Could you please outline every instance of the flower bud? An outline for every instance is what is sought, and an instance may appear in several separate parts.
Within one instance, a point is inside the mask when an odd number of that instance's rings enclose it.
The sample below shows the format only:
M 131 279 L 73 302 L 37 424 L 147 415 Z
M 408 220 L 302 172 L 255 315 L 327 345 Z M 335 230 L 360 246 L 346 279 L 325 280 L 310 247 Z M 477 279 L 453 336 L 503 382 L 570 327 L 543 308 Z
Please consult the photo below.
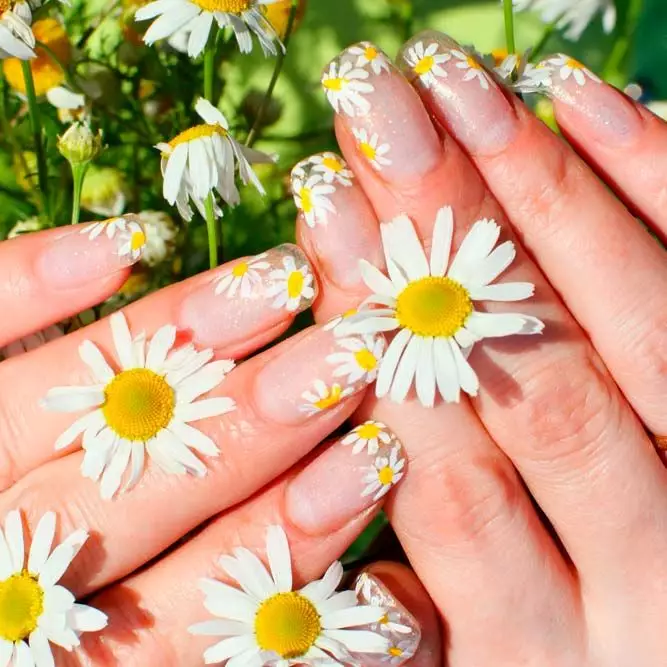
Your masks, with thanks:
M 84 123 L 74 122 L 66 131 L 63 135 L 59 137 L 57 145 L 60 152 L 70 163 L 73 167 L 87 164 L 96 158 L 102 152 L 102 140 L 103 138 L 101 130 L 96 134 L 93 133 L 88 125 Z

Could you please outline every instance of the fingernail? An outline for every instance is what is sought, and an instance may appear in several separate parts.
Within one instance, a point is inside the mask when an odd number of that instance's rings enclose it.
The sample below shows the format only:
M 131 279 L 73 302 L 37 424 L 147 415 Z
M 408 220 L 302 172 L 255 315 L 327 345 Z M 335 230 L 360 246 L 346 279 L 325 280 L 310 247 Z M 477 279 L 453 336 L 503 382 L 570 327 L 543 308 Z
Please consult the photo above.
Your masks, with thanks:
M 350 133 L 354 135 L 361 156 L 387 180 L 416 180 L 436 165 L 442 153 L 441 144 L 424 107 L 413 89 L 381 50 L 369 42 L 362 42 L 347 49 L 329 64 L 323 73 L 322 84 L 327 98 L 334 109 L 341 117 Z
M 129 214 L 99 222 L 76 225 L 49 239 L 35 261 L 35 273 L 53 289 L 70 289 L 79 288 L 87 281 L 95 280 L 112 274 L 137 262 L 141 257 L 146 241 L 145 231 L 134 215 Z
M 319 268 L 333 284 L 343 289 L 348 289 L 362 284 L 359 260 L 364 259 L 376 265 L 382 263 L 382 257 L 379 230 L 373 209 L 363 190 L 343 158 L 333 153 L 328 152 L 312 156 L 298 163 L 291 172 L 291 188 L 300 217 L 309 229 L 308 235 L 311 246 L 317 256 Z
M 185 298 L 180 309 L 179 322 L 181 327 L 191 330 L 197 343 L 209 347 L 221 348 L 239 343 L 293 318 L 295 314 L 309 308 L 317 296 L 317 285 L 310 265 L 305 255 L 295 244 L 285 244 L 253 257 L 240 260 L 225 266 L 212 273 L 212 277 Z
M 327 448 L 291 481 L 286 492 L 286 511 L 291 522 L 309 535 L 323 535 L 340 528 L 360 513 L 376 504 L 403 478 L 406 470 L 406 462 L 403 447 L 396 437 L 385 425 L 378 422 L 366 422 Z
M 632 143 L 641 135 L 642 123 L 640 115 L 631 103 L 618 91 L 604 82 L 580 62 L 564 54 L 557 54 L 541 61 L 537 67 L 548 68 L 550 75 L 546 83 L 545 92 L 551 97 L 567 105 L 569 112 L 575 114 L 570 123 L 580 131 L 585 131 L 591 137 L 600 143 L 624 146 Z
M 344 399 L 360 391 L 376 379 L 379 364 L 385 349 L 385 341 L 383 336 L 360 335 L 345 337 L 336 336 L 333 328 L 326 326 L 312 328 L 294 343 L 287 342 L 264 367 L 255 378 L 254 395 L 257 408 L 265 417 L 281 424 L 299 424 L 326 410 L 334 408 Z
M 413 615 L 395 598 L 387 587 L 374 575 L 364 572 L 356 578 L 355 589 L 360 604 L 381 607 L 388 611 L 379 622 L 368 626 L 370 630 L 379 633 L 387 638 L 390 644 L 386 654 L 379 662 L 394 665 L 401 664 L 414 656 L 421 642 L 421 629 L 420 625 Z
M 493 155 L 507 147 L 517 134 L 518 121 L 511 105 L 500 88 L 474 55 L 467 52 L 456 42 L 446 35 L 435 31 L 425 31 L 414 37 L 403 46 L 398 58 L 401 69 L 417 89 L 430 110 L 473 155 Z

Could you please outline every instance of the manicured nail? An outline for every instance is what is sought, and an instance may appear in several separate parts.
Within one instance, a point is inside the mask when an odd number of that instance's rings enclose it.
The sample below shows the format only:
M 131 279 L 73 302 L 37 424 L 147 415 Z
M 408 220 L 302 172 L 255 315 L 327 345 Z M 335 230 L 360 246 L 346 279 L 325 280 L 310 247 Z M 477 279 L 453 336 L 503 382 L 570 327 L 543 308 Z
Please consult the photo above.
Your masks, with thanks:
M 607 145 L 618 145 L 623 146 L 633 143 L 637 137 L 641 136 L 642 122 L 639 113 L 629 101 L 618 91 L 604 82 L 580 62 L 564 54 L 558 54 L 542 60 L 537 67 L 542 69 L 547 68 L 550 74 L 545 86 L 545 93 L 568 106 L 567 112 L 575 115 L 569 122 L 596 140 Z
M 358 181 L 343 159 L 334 153 L 328 152 L 312 156 L 298 163 L 291 172 L 291 188 L 300 216 L 309 229 L 308 235 L 311 247 L 317 256 L 319 270 L 323 272 L 332 283 L 343 289 L 354 287 L 362 284 L 359 260 L 364 259 L 376 265 L 383 263 L 379 231 L 373 209 Z
M 141 257 L 146 241 L 144 229 L 133 214 L 129 214 L 99 222 L 82 224 L 68 228 L 56 236 L 50 236 L 35 262 L 35 273 L 48 285 L 55 290 L 80 288 L 86 282 L 108 276 L 137 262 Z
M 360 513 L 378 503 L 404 476 L 406 469 L 406 461 L 403 447 L 395 436 L 385 425 L 378 422 L 367 422 L 328 447 L 291 481 L 286 492 L 286 512 L 292 523 L 310 535 L 323 535 L 340 528 Z
M 380 659 L 380 664 L 400 665 L 414 656 L 421 642 L 421 629 L 420 625 L 413 615 L 394 597 L 389 589 L 374 575 L 365 572 L 357 577 L 355 584 L 356 593 L 360 604 L 381 607 L 387 610 L 387 614 L 381 618 L 379 622 L 371 625 L 370 630 L 381 634 L 389 640 L 390 645 L 385 656 Z
M 255 378 L 254 396 L 258 410 L 267 418 L 282 424 L 298 424 L 326 410 L 334 408 L 344 399 L 360 391 L 376 379 L 379 364 L 385 349 L 385 341 L 383 336 L 356 335 L 343 337 L 337 336 L 332 328 L 325 326 L 313 327 L 294 343 L 283 343 L 284 349 L 268 362 Z
M 424 107 L 413 89 L 381 50 L 369 42 L 363 42 L 347 49 L 327 66 L 323 74 L 322 84 L 330 104 L 341 117 L 350 133 L 355 137 L 361 156 L 388 181 L 416 180 L 437 164 L 442 152 L 441 144 Z
M 212 278 L 189 294 L 182 303 L 179 319 L 180 327 L 191 330 L 197 342 L 201 345 L 220 348 L 240 343 L 293 318 L 295 314 L 309 308 L 317 296 L 317 285 L 309 263 L 305 255 L 295 244 L 284 244 L 254 257 L 240 260 L 225 266 L 212 273 Z
M 473 155 L 493 155 L 504 149 L 515 137 L 518 127 L 518 122 L 513 109 L 501 89 L 479 61 L 476 56 L 466 51 L 456 42 L 446 35 L 431 30 L 420 33 L 402 47 L 398 60 L 402 70 L 417 89 L 430 110 Z

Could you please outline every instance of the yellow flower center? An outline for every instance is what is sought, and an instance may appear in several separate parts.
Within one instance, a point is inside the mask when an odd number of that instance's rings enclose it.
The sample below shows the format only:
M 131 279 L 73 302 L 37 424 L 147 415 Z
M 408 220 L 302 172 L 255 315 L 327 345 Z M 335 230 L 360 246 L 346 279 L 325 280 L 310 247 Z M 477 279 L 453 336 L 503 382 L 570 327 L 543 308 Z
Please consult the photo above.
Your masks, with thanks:
M 433 56 L 426 56 L 421 58 L 414 67 L 414 71 L 419 75 L 423 75 L 431 71 L 435 63 L 435 60 Z
M 366 348 L 357 351 L 354 355 L 355 359 L 360 368 L 367 372 L 369 372 L 375 369 L 377 365 L 377 360 L 375 356 L 371 351 Z
M 331 407 L 339 403 L 341 399 L 342 389 L 341 385 L 335 384 L 331 388 L 326 396 L 315 402 L 314 404 L 319 410 L 323 410 Z
M 240 14 L 250 8 L 251 0 L 192 0 L 195 4 L 205 11 L 212 12 L 223 12 L 235 14 Z
M 323 87 L 326 89 L 336 91 L 341 91 L 344 86 L 349 83 L 349 80 L 345 78 L 335 77 L 333 78 L 325 78 L 322 82 Z
M 373 61 L 377 58 L 379 54 L 377 48 L 373 46 L 367 46 L 364 50 L 364 54 L 365 58 L 369 61 Z
M 201 124 L 188 129 L 179 134 L 170 141 L 169 144 L 172 149 L 176 148 L 178 145 L 198 139 L 215 135 L 226 136 L 227 134 L 225 129 L 218 125 Z
M 343 164 L 336 158 L 330 156 L 324 158 L 322 164 L 327 168 L 336 173 L 337 173 L 343 170 Z
M 234 266 L 232 270 L 232 275 L 237 278 L 241 278 L 246 275 L 249 270 L 249 266 L 248 266 L 247 262 L 240 262 Z
M 146 236 L 143 231 L 139 230 L 134 232 L 131 237 L 130 244 L 132 250 L 136 251 L 144 247 L 146 243 Z
M 584 69 L 585 67 L 582 63 L 573 58 L 568 58 L 566 62 L 566 66 L 572 69 Z
M 287 280 L 287 292 L 290 299 L 298 298 L 302 293 L 304 285 L 304 274 L 300 271 L 292 271 Z
M 163 377 L 148 369 L 137 368 L 120 372 L 105 388 L 105 402 L 102 409 L 107 424 L 119 436 L 127 440 L 145 442 L 152 438 L 169 425 L 173 417 L 175 405 L 175 392 Z
M 10 0 L 0 0 L 0 14 L 1 14 L 13 7 L 13 2 Z
M 482 68 L 481 64 L 472 56 L 467 56 L 466 61 L 468 65 L 471 69 L 481 70 Z
M 496 48 L 491 51 L 491 56 L 493 57 L 495 65 L 498 66 L 508 57 L 509 53 L 506 48 Z
M 423 337 L 451 337 L 464 326 L 466 320 L 473 311 L 473 305 L 467 290 L 458 282 L 446 277 L 425 277 L 409 283 L 397 297 L 396 315 L 400 325 Z
M 357 433 L 360 438 L 365 440 L 369 440 L 378 437 L 381 431 L 380 427 L 375 424 L 371 423 L 366 423 L 357 428 Z
M 376 149 L 367 142 L 360 142 L 359 146 L 360 150 L 365 157 L 370 161 L 375 160 L 377 152 Z
M 44 608 L 44 591 L 35 577 L 24 571 L 14 575 L 0 583 L 0 638 L 9 642 L 17 642 L 26 638 L 36 629 Z
M 313 209 L 312 192 L 310 188 L 304 187 L 300 190 L 299 194 L 301 201 L 301 207 L 304 213 L 310 213 Z
M 262 603 L 257 612 L 254 625 L 257 642 L 261 650 L 274 652 L 284 659 L 293 659 L 305 655 L 318 638 L 322 630 L 320 616 L 313 603 L 297 592 L 288 592 L 274 595 Z
M 387 486 L 392 484 L 394 479 L 394 470 L 389 466 L 385 466 L 378 471 L 378 480 L 382 486 Z
M 397 647 L 390 647 L 388 650 L 388 654 L 392 656 L 393 657 L 402 657 L 403 653 L 403 650 Z

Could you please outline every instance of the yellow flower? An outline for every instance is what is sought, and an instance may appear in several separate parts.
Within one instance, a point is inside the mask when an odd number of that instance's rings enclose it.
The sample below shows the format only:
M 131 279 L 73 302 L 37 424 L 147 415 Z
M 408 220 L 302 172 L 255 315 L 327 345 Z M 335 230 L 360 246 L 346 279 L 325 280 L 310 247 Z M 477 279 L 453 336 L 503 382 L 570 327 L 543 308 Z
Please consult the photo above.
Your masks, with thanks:
M 278 36 L 283 39 L 286 33 L 292 4 L 292 0 L 279 0 L 276 2 L 263 6 L 263 10 L 268 20 L 271 24 Z M 302 20 L 306 10 L 307 0 L 299 0 L 292 32 L 298 27 Z

